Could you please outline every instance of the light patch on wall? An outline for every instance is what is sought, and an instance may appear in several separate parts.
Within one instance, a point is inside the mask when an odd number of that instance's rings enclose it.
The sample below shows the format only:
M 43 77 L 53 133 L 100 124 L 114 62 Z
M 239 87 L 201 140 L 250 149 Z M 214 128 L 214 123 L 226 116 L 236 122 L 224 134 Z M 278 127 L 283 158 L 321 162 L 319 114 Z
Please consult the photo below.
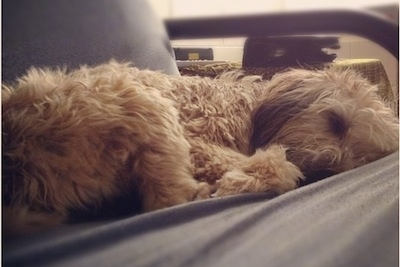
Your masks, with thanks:
M 301 1 L 295 0 L 281 0 L 284 2 L 284 6 L 283 10 L 306 10 L 329 9 L 336 9 L 345 8 L 356 9 L 374 6 L 380 6 L 390 4 L 398 4 L 398 2 L 391 0 L 344 0 L 327 1 L 305 0 Z

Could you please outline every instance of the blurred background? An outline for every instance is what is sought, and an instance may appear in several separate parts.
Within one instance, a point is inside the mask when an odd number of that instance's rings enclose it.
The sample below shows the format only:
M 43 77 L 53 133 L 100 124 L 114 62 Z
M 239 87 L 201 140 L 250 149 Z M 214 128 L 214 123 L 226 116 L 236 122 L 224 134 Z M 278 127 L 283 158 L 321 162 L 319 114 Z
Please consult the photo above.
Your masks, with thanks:
M 185 0 L 148 0 L 151 4 L 158 15 L 163 19 L 214 16 L 239 15 L 279 12 L 286 12 L 306 10 L 345 9 L 364 9 L 376 12 L 397 24 L 399 23 L 399 2 L 392 0 L 342 0 L 326 1 L 304 0 L 301 1 L 295 0 L 193 0 L 189 1 Z M 397 61 L 394 57 L 379 46 L 363 38 L 356 36 L 344 35 L 340 35 L 340 50 L 335 51 L 338 55 L 337 59 L 347 59 L 376 58 L 380 59 L 384 66 L 389 78 L 391 86 L 397 91 L 399 74 Z M 176 40 L 171 43 L 175 47 L 196 47 L 213 48 L 214 60 L 219 61 L 242 61 L 243 52 L 244 38 L 222 38 L 220 39 L 184 40 Z

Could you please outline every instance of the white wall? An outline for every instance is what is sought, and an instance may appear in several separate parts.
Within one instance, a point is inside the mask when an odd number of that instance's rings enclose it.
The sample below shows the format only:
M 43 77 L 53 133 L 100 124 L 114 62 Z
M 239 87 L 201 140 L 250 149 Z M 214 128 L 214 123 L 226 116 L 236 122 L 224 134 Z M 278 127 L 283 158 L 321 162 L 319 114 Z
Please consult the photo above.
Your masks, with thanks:
M 394 5 L 399 4 L 399 1 L 393 0 L 335 0 L 333 1 L 309 0 L 228 0 L 148 0 L 161 18 L 167 18 L 188 17 L 210 15 L 220 15 L 243 14 L 266 12 L 283 11 L 307 10 L 341 8 L 361 8 L 377 6 Z
M 389 4 L 389 9 L 383 8 L 387 16 L 398 23 L 398 9 L 390 7 L 399 3 L 394 0 L 338 0 L 332 1 L 300 0 L 148 0 L 151 4 L 158 15 L 162 18 L 174 18 L 208 16 L 218 16 L 238 14 L 246 14 L 263 13 L 281 11 L 287 11 L 321 9 L 334 8 L 361 8 L 375 6 L 384 7 Z M 392 86 L 398 90 L 398 79 L 399 73 L 397 60 L 390 54 L 379 46 L 365 39 L 354 36 L 343 36 L 341 39 L 341 48 L 338 52 L 339 58 L 379 58 L 382 62 L 389 77 Z M 242 57 L 244 40 L 243 38 L 224 39 L 193 40 L 177 40 L 172 42 L 173 46 L 186 47 L 212 47 L 214 51 L 214 56 L 215 60 L 241 61 Z

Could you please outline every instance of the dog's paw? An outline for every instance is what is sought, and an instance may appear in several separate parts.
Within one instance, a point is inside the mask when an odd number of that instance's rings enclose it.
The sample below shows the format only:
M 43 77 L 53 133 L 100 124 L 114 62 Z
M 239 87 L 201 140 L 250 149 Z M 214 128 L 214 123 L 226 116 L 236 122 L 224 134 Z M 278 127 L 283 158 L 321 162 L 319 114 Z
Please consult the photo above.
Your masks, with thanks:
M 298 185 L 299 180 L 304 177 L 298 167 L 286 159 L 285 150 L 282 146 L 276 145 L 272 145 L 266 149 L 257 151 L 253 156 L 249 157 L 246 161 L 242 162 L 238 168 L 231 171 L 226 172 L 218 182 L 217 180 L 217 192 L 212 196 L 223 196 L 241 193 L 258 192 L 263 192 L 272 191 L 280 194 L 295 189 Z
M 211 197 L 211 188 L 209 184 L 204 182 L 200 182 L 198 186 L 198 189 L 196 193 L 193 198 L 193 200 L 197 200 L 206 199 Z
M 257 188 L 257 180 L 253 177 L 250 176 L 239 170 L 234 170 L 225 173 L 221 179 L 216 182 L 217 190 L 211 197 L 216 197 L 232 195 L 243 193 L 255 192 L 255 188 Z

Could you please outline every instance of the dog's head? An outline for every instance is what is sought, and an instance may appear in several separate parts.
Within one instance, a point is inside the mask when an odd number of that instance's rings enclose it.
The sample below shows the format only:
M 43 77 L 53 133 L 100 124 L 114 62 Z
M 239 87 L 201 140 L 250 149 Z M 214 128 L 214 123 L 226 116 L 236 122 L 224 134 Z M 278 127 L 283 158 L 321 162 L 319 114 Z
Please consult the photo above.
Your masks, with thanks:
M 384 105 L 375 92 L 377 89 L 360 76 L 350 70 L 342 72 L 331 70 L 319 71 L 293 70 L 275 76 L 268 85 L 265 99 L 254 112 L 252 117 L 253 131 L 250 142 L 252 150 L 274 143 L 283 144 L 287 149 L 287 158 L 299 167 L 309 180 L 319 179 L 329 175 L 351 169 L 382 157 L 398 149 L 398 121 L 389 108 Z

